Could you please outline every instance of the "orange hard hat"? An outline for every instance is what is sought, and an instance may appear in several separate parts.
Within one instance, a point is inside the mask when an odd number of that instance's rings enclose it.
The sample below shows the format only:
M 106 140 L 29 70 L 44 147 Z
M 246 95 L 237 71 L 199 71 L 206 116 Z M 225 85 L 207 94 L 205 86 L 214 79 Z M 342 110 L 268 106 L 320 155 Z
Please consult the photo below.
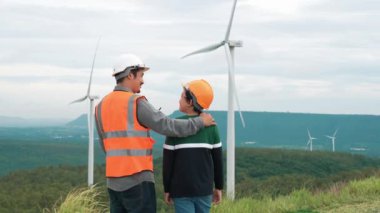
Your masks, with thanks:
M 201 79 L 202 80 L 194 80 L 184 85 L 185 90 L 188 90 L 191 94 L 194 106 L 200 110 L 207 109 L 209 108 L 212 102 L 214 97 L 213 92 L 213 90 L 210 84 L 205 80 Z

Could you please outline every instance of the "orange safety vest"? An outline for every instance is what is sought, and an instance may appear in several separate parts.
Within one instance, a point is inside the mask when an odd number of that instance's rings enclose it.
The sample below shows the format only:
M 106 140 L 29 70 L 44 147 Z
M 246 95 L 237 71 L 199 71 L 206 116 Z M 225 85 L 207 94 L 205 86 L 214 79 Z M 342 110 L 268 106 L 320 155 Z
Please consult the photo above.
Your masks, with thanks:
M 106 153 L 106 177 L 119 177 L 128 176 L 146 170 L 153 171 L 153 159 L 152 152 L 154 141 L 149 134 L 149 129 L 139 124 L 137 117 L 137 99 L 146 97 L 133 94 L 134 93 L 123 91 L 113 91 L 105 97 L 103 99 L 95 108 L 95 113 L 96 121 L 100 137 L 101 143 Z

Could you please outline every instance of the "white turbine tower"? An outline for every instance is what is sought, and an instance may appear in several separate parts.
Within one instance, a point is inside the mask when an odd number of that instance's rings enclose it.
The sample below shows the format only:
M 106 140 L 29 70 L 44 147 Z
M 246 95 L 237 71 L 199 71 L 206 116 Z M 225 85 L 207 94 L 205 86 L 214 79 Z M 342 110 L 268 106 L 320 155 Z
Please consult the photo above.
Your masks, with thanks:
M 313 140 L 317 139 L 318 138 L 313 138 L 310 133 L 309 129 L 307 129 L 308 133 L 309 141 L 308 139 L 307 147 L 310 143 L 310 151 L 313 151 Z
M 332 149 L 334 153 L 335 151 L 335 142 L 336 136 L 338 129 L 336 129 L 336 130 L 333 135 L 333 136 L 326 135 L 327 138 L 331 139 L 332 143 Z
M 215 50 L 224 45 L 228 66 L 228 103 L 227 136 L 227 197 L 233 200 L 235 196 L 235 129 L 234 106 L 234 96 L 235 98 L 240 115 L 240 117 L 243 127 L 245 127 L 244 119 L 240 109 L 240 105 L 239 100 L 237 94 L 235 82 L 234 63 L 234 47 L 242 47 L 242 41 L 235 41 L 229 40 L 230 32 L 236 6 L 237 0 L 234 1 L 226 33 L 223 41 L 203 48 L 196 51 L 190 53 L 182 57 L 183 58 L 196 54 L 208 52 Z
M 98 96 L 91 95 L 90 92 L 91 88 L 93 71 L 97 52 L 100 40 L 100 38 L 98 39 L 92 63 L 90 78 L 86 95 L 83 97 L 70 103 L 70 104 L 82 102 L 89 98 L 90 102 L 90 106 L 88 114 L 88 130 L 89 136 L 88 157 L 88 186 L 92 186 L 94 182 L 94 131 L 94 115 L 93 117 L 94 111 L 94 100 L 99 98 L 98 97 Z

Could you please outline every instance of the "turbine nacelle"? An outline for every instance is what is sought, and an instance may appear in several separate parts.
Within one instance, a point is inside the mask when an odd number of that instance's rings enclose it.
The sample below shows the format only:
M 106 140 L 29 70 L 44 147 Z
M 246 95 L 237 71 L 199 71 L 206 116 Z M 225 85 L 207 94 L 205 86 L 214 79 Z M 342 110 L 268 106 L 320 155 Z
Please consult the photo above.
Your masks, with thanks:
M 92 96 L 88 96 L 89 99 L 92 100 L 99 99 L 99 96 L 93 95 Z
M 231 47 L 242 47 L 243 45 L 243 41 L 239 40 L 230 40 L 226 42 L 224 43 L 226 43 Z

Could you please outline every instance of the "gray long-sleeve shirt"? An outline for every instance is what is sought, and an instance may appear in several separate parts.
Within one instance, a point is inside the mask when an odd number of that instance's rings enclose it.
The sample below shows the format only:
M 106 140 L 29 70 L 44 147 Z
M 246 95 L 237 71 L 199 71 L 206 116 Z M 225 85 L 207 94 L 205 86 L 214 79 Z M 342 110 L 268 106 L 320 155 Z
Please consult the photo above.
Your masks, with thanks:
M 153 130 L 160 134 L 171 137 L 185 137 L 197 133 L 200 129 L 204 127 L 203 120 L 199 117 L 189 120 L 188 122 L 182 119 L 172 119 L 168 117 L 160 111 L 156 109 L 145 99 L 139 99 L 137 106 L 137 112 L 138 120 L 140 124 Z
M 172 137 L 184 137 L 195 134 L 204 127 L 203 120 L 199 117 L 187 120 L 179 119 L 172 119 L 168 117 L 160 111 L 156 109 L 145 99 L 142 98 L 137 101 L 137 117 L 140 124 L 157 132 L 164 135 Z M 132 187 L 145 181 L 154 182 L 154 176 L 153 172 L 149 171 L 143 171 L 133 175 L 124 177 L 114 178 L 107 178 L 107 187 L 115 191 L 124 191 Z M 122 87 L 118 85 L 115 87 L 114 91 L 121 91 L 132 92 L 129 88 Z

